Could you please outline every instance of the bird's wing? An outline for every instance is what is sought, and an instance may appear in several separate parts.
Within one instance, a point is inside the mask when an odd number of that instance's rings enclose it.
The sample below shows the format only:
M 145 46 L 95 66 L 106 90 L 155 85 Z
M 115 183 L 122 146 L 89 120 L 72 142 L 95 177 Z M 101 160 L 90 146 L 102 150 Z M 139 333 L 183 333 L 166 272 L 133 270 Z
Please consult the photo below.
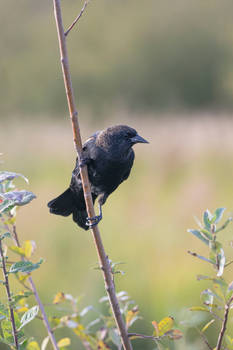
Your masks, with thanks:
M 83 151 L 84 151 L 88 148 L 89 148 L 90 145 L 94 145 L 92 144 L 95 143 L 96 140 L 98 135 L 99 135 L 100 131 L 97 131 L 89 137 L 85 142 L 83 145 Z
M 135 154 L 134 156 L 134 151 L 132 150 L 130 154 L 130 160 L 129 158 L 128 168 L 124 175 L 123 176 L 122 181 L 124 181 L 129 177 L 131 170 L 131 169 L 133 165 Z
M 83 163 L 84 161 L 87 166 L 91 161 L 92 159 L 91 154 L 92 149 L 95 144 L 96 139 L 100 131 L 97 131 L 87 139 L 83 145 L 83 153 L 82 151 Z M 74 187 L 81 184 L 80 174 L 80 170 L 78 156 L 76 159 L 76 164 L 74 169 L 72 173 L 71 183 L 71 187 Z

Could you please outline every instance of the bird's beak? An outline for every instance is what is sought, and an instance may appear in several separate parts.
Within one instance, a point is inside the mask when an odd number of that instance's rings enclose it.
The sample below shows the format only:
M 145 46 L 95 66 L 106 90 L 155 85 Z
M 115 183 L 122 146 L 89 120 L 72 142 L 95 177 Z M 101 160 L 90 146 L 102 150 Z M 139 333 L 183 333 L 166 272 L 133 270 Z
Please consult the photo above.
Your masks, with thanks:
M 137 143 L 149 143 L 149 142 L 139 135 L 137 135 L 131 138 L 132 143 L 136 144 Z

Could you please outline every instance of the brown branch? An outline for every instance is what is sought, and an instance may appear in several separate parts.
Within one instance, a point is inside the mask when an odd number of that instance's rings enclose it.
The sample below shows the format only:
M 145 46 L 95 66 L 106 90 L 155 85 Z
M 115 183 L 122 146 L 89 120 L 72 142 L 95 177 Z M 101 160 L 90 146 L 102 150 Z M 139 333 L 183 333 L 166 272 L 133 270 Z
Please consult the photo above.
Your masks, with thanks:
M 53 347 L 55 350 L 59 350 L 58 346 L 51 328 L 45 311 L 43 303 L 41 301 L 39 296 L 35 285 L 33 280 L 31 276 L 29 276 L 28 279 L 31 289 L 39 306 L 42 315 L 42 319 L 45 326 L 47 330 L 48 334 L 49 337 Z M 21 246 L 19 240 L 18 235 L 16 230 L 16 226 L 14 223 L 13 227 L 13 231 L 15 243 L 19 248 Z M 26 260 L 26 259 L 22 257 L 22 260 Z
M 79 14 L 67 30 L 64 34 L 66 37 L 72 29 L 81 17 L 87 6 L 89 1 L 85 1 L 84 5 Z
M 61 10 L 60 0 L 53 0 L 54 8 L 54 13 L 56 22 L 62 67 L 64 82 L 71 121 L 72 125 L 74 142 L 79 161 L 81 160 L 82 150 L 82 144 L 78 119 L 78 114 L 75 103 L 68 60 L 68 55 L 66 45 L 66 39 L 63 26 Z M 96 248 L 99 260 L 99 263 L 102 269 L 105 283 L 105 286 L 118 330 L 121 337 L 122 343 L 125 350 L 132 350 L 132 346 L 129 339 L 116 295 L 115 288 L 111 272 L 111 267 L 102 242 L 98 227 L 97 225 L 92 228 L 92 233 Z M 93 205 L 91 191 L 88 176 L 87 167 L 80 167 L 80 173 L 88 216 L 91 218 L 95 216 L 94 206 Z
M 232 301 L 233 301 L 233 295 L 225 306 L 225 311 L 222 326 L 219 335 L 216 347 L 216 350 L 221 350 L 221 347 L 223 339 L 227 326 L 228 317 Z
M 2 266 L 5 283 L 4 283 L 7 295 L 9 307 L 12 330 L 15 346 L 17 350 L 19 349 L 19 345 L 18 340 L 16 326 L 13 309 L 11 305 L 12 301 L 9 283 L 8 277 L 8 273 L 6 269 L 5 259 L 2 246 L 2 240 L 0 240 L 0 251 Z

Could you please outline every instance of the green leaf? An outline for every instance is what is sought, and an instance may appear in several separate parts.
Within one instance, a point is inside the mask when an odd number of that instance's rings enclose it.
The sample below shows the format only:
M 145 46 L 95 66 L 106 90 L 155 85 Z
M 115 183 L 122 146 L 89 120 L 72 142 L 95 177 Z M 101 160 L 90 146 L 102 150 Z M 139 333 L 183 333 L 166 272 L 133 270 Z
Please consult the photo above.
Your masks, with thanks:
M 209 246 L 209 240 L 206 239 L 199 230 L 191 229 L 186 230 L 190 233 L 192 233 L 194 235 L 203 242 L 207 245 Z
M 215 261 L 208 259 L 205 257 L 193 252 L 189 251 L 188 252 L 188 253 L 195 257 L 196 257 L 206 262 L 210 263 L 214 265 L 216 265 Z
M 4 198 L 1 194 L 0 197 L 0 214 L 8 210 L 13 207 L 13 205 L 12 201 L 9 200 Z
M 35 341 L 31 341 L 27 344 L 26 349 L 27 350 L 40 350 L 39 344 Z
M 217 233 L 222 230 L 226 228 L 228 224 L 232 221 L 232 217 L 228 218 L 224 224 L 219 228 L 216 230 L 216 234 Z
M 208 276 L 202 275 L 197 275 L 197 280 L 210 280 L 214 282 L 212 283 L 214 283 L 221 286 L 224 290 L 228 287 L 228 286 L 224 279 L 220 278 L 213 278 Z
M 33 307 L 26 312 L 24 314 L 22 317 L 20 322 L 21 324 L 18 330 L 19 330 L 25 326 L 27 324 L 33 320 L 38 313 L 39 309 L 39 306 L 37 305 Z
M 229 349 L 229 350 L 233 350 L 233 338 L 232 338 L 228 335 L 226 335 L 225 338 L 225 340 Z
M 233 281 L 228 285 L 227 294 L 227 299 L 231 298 L 233 294 Z
M 6 238 L 12 238 L 10 232 L 6 232 L 0 236 L 0 240 L 2 240 Z
M 211 312 L 213 303 L 214 299 L 214 296 L 209 289 L 205 289 L 207 290 L 202 291 L 201 296 L 203 302 L 207 307 Z
M 210 241 L 210 245 L 209 245 L 211 250 L 215 253 L 220 253 L 220 252 L 222 248 L 222 244 L 220 242 L 216 241 Z
M 19 173 L 10 172 L 6 171 L 1 171 L 0 174 L 0 183 L 1 183 L 7 180 L 12 180 L 16 178 L 21 177 L 28 183 L 29 182 L 27 178 L 23 175 Z
M 201 330 L 202 334 L 203 333 L 207 330 L 209 326 L 215 322 L 215 320 L 213 319 L 209 321 Z
M 91 305 L 90 305 L 86 307 L 80 312 L 80 316 L 82 317 L 87 314 L 90 310 L 93 310 L 93 306 Z
M 207 294 L 211 296 L 220 300 L 222 300 L 222 298 L 210 289 L 206 289 L 201 293 L 206 294 Z
M 21 300 L 27 298 L 32 295 L 33 295 L 33 292 L 31 291 L 25 291 L 21 292 L 18 294 L 13 295 L 12 298 L 12 299 L 14 303 L 18 303 Z
M 22 191 L 12 191 L 5 193 L 1 195 L 4 200 L 6 200 L 10 201 L 8 207 L 13 206 L 22 206 L 29 203 L 32 200 L 37 197 L 32 193 L 32 192 L 24 190 L 20 190 Z
M 49 340 L 49 336 L 48 336 L 45 338 L 44 339 L 41 345 L 41 350 L 45 350 L 48 344 L 50 339 Z
M 70 338 L 66 337 L 67 338 L 63 338 L 59 340 L 57 344 L 59 348 L 61 348 L 69 346 L 71 343 Z
M 218 262 L 219 266 L 217 276 L 218 277 L 222 276 L 224 271 L 225 263 L 226 260 L 225 257 L 224 251 L 221 247 L 220 252 L 220 254 L 218 254 Z
M 222 218 L 223 214 L 225 210 L 225 208 L 220 208 L 216 209 L 216 210 L 213 216 L 211 223 L 217 224 Z
M 200 312 L 209 312 L 209 310 L 204 307 L 199 306 L 195 306 L 188 309 L 191 311 Z
M 203 221 L 206 229 L 209 230 L 211 229 L 211 221 L 213 217 L 211 213 L 210 213 L 208 209 L 204 212 L 203 219 Z
M 15 341 L 13 340 L 12 331 L 12 325 L 10 320 L 9 320 L 6 319 L 1 322 L 1 327 L 4 339 L 5 339 L 10 342 L 11 342 Z
M 8 246 L 9 249 L 15 253 L 19 255 L 24 257 L 25 255 L 24 249 L 22 247 L 12 246 Z
M 213 240 L 213 237 L 212 232 L 211 234 L 208 230 L 204 229 L 201 229 L 200 232 L 209 240 Z
M 121 345 L 121 340 L 120 336 L 117 331 L 116 329 L 110 329 L 109 331 L 109 335 L 111 339 L 111 340 L 115 346 L 116 345 L 119 348 Z
M 29 273 L 36 269 L 38 269 L 43 261 L 43 259 L 39 259 L 41 260 L 37 263 L 33 263 L 29 261 L 20 261 L 13 264 L 10 269 L 9 273 L 16 273 L 20 272 Z
M 9 314 L 8 309 L 5 305 L 0 302 L 0 315 L 2 315 L 7 318 L 9 317 Z

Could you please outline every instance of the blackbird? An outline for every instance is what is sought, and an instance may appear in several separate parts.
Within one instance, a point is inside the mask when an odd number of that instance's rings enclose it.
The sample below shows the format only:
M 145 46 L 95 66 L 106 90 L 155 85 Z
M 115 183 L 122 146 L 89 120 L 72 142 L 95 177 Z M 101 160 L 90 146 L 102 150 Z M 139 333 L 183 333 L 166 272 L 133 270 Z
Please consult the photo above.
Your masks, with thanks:
M 123 125 L 116 125 L 108 128 L 102 131 L 98 131 L 94 134 L 84 143 L 81 162 L 77 158 L 75 167 L 73 171 L 69 188 L 59 196 L 48 203 L 51 213 L 64 216 L 73 215 L 73 220 L 82 228 L 86 230 L 95 225 L 102 219 L 102 206 L 108 197 L 122 182 L 128 178 L 133 164 L 135 155 L 132 146 L 138 143 L 149 143 L 143 138 L 131 127 Z M 89 180 L 91 187 L 91 191 L 93 203 L 98 196 L 99 211 L 99 215 L 93 218 L 88 218 L 83 192 L 80 174 L 80 167 L 87 164 Z

